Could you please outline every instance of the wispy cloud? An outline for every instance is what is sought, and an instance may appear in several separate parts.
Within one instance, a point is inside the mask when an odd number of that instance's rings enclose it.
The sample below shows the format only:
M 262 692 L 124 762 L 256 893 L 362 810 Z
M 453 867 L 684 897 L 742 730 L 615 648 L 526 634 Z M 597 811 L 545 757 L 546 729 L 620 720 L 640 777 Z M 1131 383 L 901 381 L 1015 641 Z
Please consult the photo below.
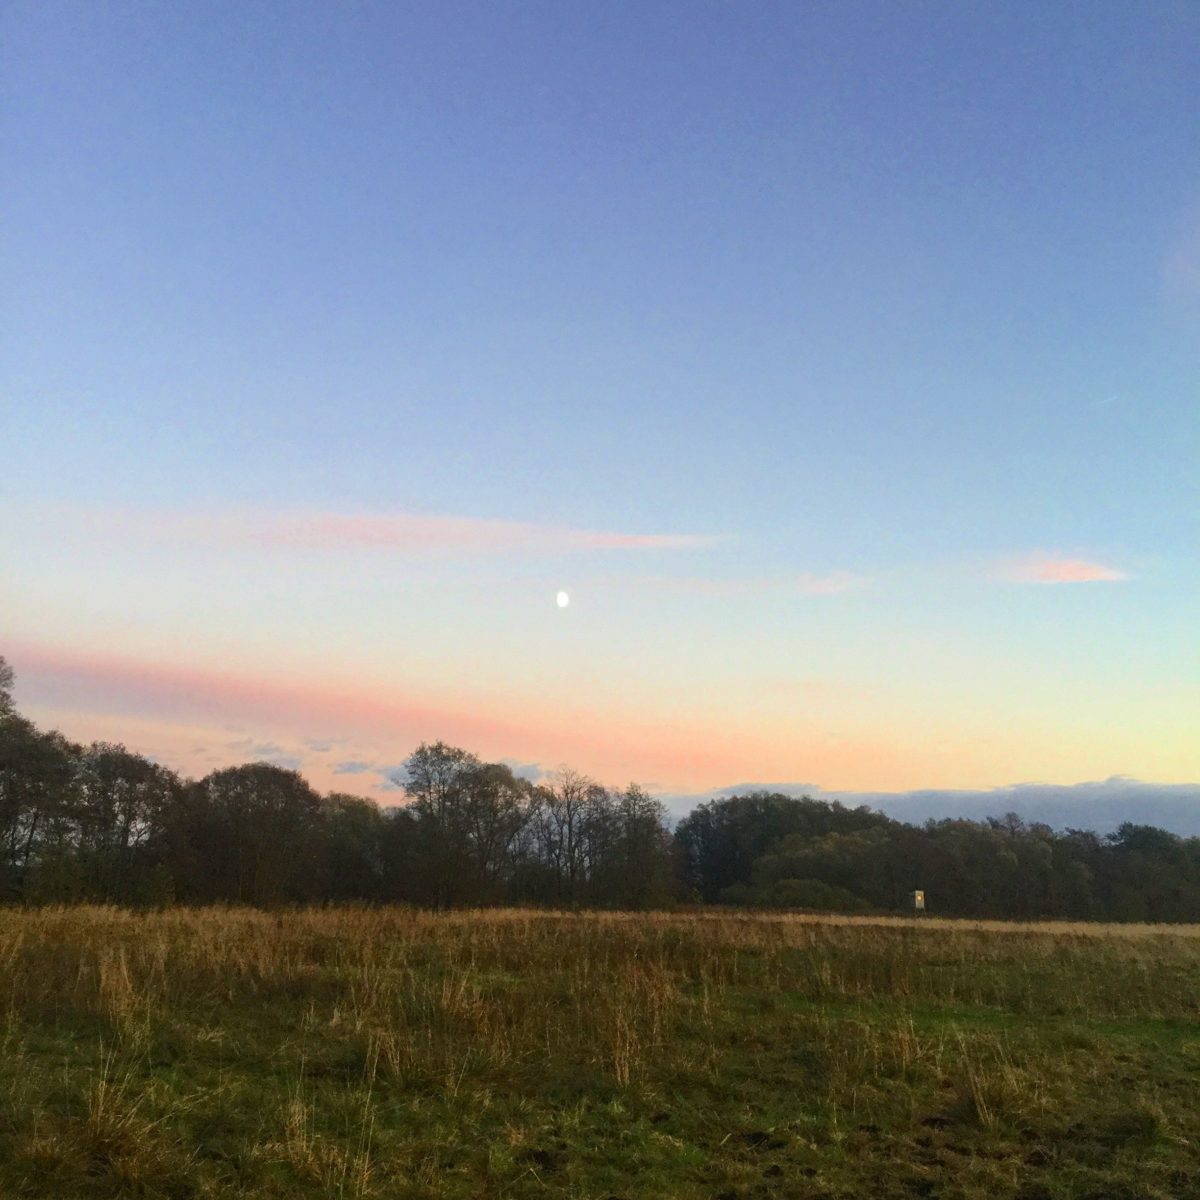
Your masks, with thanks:
M 1008 561 L 1000 565 L 996 573 L 1001 578 L 1011 582 L 1041 584 L 1116 582 L 1128 579 L 1127 573 L 1115 567 L 1089 559 L 1059 555 L 1043 552 L 1035 552 L 1021 558 Z
M 264 760 L 289 753 L 285 748 L 274 742 L 260 742 L 248 737 L 225 743 L 225 748 L 242 753 L 248 753 Z
M 572 553 L 593 550 L 667 550 L 703 548 L 713 544 L 714 538 L 700 535 L 605 532 L 492 519 L 399 513 L 383 515 L 316 514 L 251 520 L 245 528 L 248 538 L 268 544 L 317 548 L 364 547 L 417 552 L 474 552 Z
M 470 741 L 487 740 L 517 731 L 522 725 L 511 714 L 506 718 L 427 705 L 420 698 L 402 694 L 381 695 L 367 689 L 349 690 L 329 684 L 303 682 L 297 679 L 212 670 L 164 661 L 153 662 L 124 656 L 97 654 L 66 647 L 19 645 L 11 647 L 11 657 L 22 664 L 23 692 L 36 701 L 65 702 L 102 711 L 149 712 L 166 719 L 201 713 L 225 716 L 235 712 L 244 724 L 274 728 L 280 725 L 402 732 L 408 736 L 445 728 L 448 737 Z M 224 749 L 240 754 L 267 756 L 285 751 L 278 743 L 247 736 L 226 741 Z
M 338 739 L 331 738 L 311 737 L 303 738 L 303 744 L 306 749 L 314 753 L 323 754 L 331 752 Z
M 87 523 L 93 529 L 176 540 L 244 544 L 283 549 L 330 551 L 342 549 L 371 549 L 421 555 L 506 554 L 553 555 L 600 551 L 664 551 L 708 548 L 722 539 L 713 535 L 592 530 L 537 523 L 488 518 L 396 512 L 387 513 L 272 512 L 253 510 L 241 512 L 188 513 L 105 512 L 88 514 Z
M 655 587 L 700 595 L 723 596 L 741 596 L 771 594 L 814 596 L 833 596 L 862 590 L 868 586 L 869 580 L 862 575 L 840 570 L 824 573 L 803 573 L 725 578 L 713 577 L 657 576 L 650 581 Z
M 825 574 L 805 574 L 794 577 L 785 586 L 785 590 L 793 590 L 801 594 L 814 596 L 837 595 L 864 589 L 868 582 L 864 576 L 844 571 L 836 571 Z
M 1177 236 L 1170 248 L 1163 266 L 1163 283 L 1169 299 L 1190 300 L 1200 295 L 1200 205 L 1195 205 L 1185 216 L 1180 225 Z

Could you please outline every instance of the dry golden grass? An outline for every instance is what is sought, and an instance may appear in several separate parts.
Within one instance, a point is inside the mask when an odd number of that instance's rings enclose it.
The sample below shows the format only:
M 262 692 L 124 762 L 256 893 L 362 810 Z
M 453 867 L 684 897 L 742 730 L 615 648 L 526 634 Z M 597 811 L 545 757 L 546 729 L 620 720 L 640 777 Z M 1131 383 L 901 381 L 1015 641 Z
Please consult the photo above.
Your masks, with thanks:
M 274 913 L 222 908 L 138 914 L 107 907 L 0 912 L 0 1195 L 54 1196 L 711 1197 L 754 1196 L 1162 1197 L 1200 1193 L 1200 1123 L 1194 1101 L 1200 1076 L 1200 941 L 1197 928 L 833 918 L 734 913 L 574 914 L 503 910 L 443 914 L 350 908 Z

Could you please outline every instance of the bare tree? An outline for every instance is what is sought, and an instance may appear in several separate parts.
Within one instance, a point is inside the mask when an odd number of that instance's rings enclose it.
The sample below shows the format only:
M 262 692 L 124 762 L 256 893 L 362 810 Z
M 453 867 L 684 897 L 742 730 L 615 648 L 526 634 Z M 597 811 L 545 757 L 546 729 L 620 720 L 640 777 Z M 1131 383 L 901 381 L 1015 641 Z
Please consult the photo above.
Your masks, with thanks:
M 512 853 L 531 815 L 531 783 L 516 777 L 507 765 L 491 763 L 482 765 L 466 773 L 463 783 L 464 826 L 467 839 L 467 852 L 475 875 L 478 901 L 494 899 L 505 871 L 511 866 Z
M 539 788 L 539 838 L 543 853 L 554 874 L 558 902 L 577 903 L 581 898 L 581 891 L 587 877 L 587 830 L 589 810 L 594 809 L 604 789 L 592 779 L 570 768 L 562 767 L 554 774 L 549 783 Z

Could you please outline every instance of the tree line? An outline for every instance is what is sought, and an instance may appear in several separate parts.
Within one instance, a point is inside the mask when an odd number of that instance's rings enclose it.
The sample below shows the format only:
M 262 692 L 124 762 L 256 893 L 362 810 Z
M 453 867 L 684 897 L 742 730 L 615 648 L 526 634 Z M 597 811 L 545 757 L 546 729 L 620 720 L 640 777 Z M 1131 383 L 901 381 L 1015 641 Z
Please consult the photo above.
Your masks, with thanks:
M 897 821 L 871 809 L 758 792 L 701 805 L 679 823 L 674 834 L 682 878 L 702 901 L 738 905 L 858 912 L 910 910 L 911 891 L 924 890 L 929 911 L 940 915 L 978 918 L 1177 922 L 1200 922 L 1200 837 L 1184 838 L 1152 826 L 1127 822 L 1105 837 L 1087 829 L 1054 830 L 1043 823 L 1027 823 L 1014 813 L 982 820 L 944 819 L 917 825 Z
M 226 902 L 265 905 L 330 901 L 404 902 L 440 907 L 521 902 L 571 907 L 647 908 L 675 903 L 674 849 L 664 806 L 637 787 L 611 789 L 567 768 L 537 784 L 516 775 L 510 768 L 440 742 L 419 746 L 396 775 L 407 802 L 392 809 L 344 792 L 319 795 L 297 771 L 262 762 L 226 768 L 192 781 L 116 743 L 75 744 L 57 732 L 40 730 L 12 706 L 12 669 L 0 657 L 0 899 L 38 903 L 92 900 L 135 905 Z
M 80 745 L 19 715 L 12 702 L 13 672 L 0 656 L 0 900 L 27 904 L 99 901 L 130 905 L 240 903 L 264 906 L 329 902 L 408 903 L 432 907 L 507 904 L 635 909 L 702 904 L 849 912 L 902 911 L 913 888 L 925 889 L 931 911 L 951 916 L 1173 921 L 1200 920 L 1200 838 L 1185 839 L 1153 827 L 1125 823 L 1112 835 L 1026 823 L 1016 817 L 903 824 L 869 808 L 761 792 L 703 803 L 672 829 L 665 806 L 636 785 L 612 789 L 566 767 L 538 783 L 442 742 L 420 745 L 395 776 L 406 802 L 386 809 L 370 799 L 337 792 L 320 795 L 296 771 L 262 762 L 226 768 L 192 781 L 116 743 Z

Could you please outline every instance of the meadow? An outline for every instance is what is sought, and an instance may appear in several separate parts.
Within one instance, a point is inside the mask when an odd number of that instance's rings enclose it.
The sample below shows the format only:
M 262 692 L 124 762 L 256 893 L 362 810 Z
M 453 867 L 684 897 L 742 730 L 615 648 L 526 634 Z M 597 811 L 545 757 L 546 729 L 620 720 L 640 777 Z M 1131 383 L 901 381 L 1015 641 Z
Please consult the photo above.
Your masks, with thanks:
M 763 1198 L 918 1197 L 1127 1200 L 1200 1195 L 1200 927 L 842 919 L 713 911 L 643 915 L 490 910 L 438 914 L 402 909 L 336 908 L 276 912 L 214 908 L 138 913 L 104 906 L 0 911 L 0 1196 L 31 1197 L 540 1197 L 712 1200 Z

